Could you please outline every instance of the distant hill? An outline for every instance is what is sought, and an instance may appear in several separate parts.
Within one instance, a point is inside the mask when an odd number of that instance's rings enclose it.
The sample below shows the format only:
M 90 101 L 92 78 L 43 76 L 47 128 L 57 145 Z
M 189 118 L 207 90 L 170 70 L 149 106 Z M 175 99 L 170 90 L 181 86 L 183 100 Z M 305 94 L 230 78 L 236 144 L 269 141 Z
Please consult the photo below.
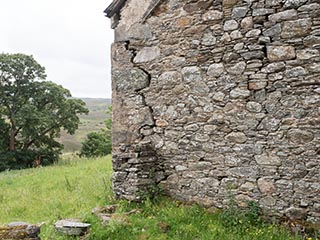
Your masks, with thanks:
M 89 132 L 96 131 L 104 127 L 104 120 L 109 117 L 106 113 L 108 108 L 111 104 L 111 99 L 95 98 L 80 98 L 85 102 L 87 107 L 89 110 L 89 114 L 80 116 L 81 124 L 80 122 L 79 128 L 74 135 L 70 135 L 63 131 L 59 140 L 64 146 L 64 153 L 79 151 L 81 147 L 81 143 L 86 139 L 86 136 Z

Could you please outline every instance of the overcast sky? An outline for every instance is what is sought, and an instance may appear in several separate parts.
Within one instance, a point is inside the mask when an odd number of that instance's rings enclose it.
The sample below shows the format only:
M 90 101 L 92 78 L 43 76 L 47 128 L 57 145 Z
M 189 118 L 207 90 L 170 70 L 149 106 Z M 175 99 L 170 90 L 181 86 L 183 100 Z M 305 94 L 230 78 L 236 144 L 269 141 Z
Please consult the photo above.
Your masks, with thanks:
M 110 45 L 113 40 L 113 32 L 110 27 L 110 20 L 104 16 L 103 11 L 113 0 L 0 0 L 1 4 L 0 9 L 0 52 L 7 53 L 21 53 L 32 55 L 40 64 L 46 68 L 47 79 L 62 85 L 66 88 L 69 89 L 74 97 L 111 97 L 110 64 Z

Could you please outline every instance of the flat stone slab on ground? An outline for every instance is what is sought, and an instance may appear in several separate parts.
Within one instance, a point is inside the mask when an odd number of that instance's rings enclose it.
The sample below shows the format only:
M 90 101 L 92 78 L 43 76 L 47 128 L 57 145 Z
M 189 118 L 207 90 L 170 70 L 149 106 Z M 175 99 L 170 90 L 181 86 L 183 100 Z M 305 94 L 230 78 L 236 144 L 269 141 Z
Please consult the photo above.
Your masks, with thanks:
M 65 220 L 60 220 L 55 223 L 55 228 L 60 232 L 67 235 L 80 236 L 85 234 L 90 226 L 91 226 L 91 224 L 83 223 L 77 220 L 73 219 L 63 219 Z

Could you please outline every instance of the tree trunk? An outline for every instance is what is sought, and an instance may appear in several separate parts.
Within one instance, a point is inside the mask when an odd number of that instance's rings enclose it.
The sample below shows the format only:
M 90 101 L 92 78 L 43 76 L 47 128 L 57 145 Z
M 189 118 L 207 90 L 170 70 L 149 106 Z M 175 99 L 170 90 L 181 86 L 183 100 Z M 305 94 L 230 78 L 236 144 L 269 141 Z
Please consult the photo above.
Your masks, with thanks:
M 10 151 L 14 151 L 16 150 L 15 143 L 15 134 L 16 132 L 15 127 L 11 127 L 10 132 L 9 148 Z

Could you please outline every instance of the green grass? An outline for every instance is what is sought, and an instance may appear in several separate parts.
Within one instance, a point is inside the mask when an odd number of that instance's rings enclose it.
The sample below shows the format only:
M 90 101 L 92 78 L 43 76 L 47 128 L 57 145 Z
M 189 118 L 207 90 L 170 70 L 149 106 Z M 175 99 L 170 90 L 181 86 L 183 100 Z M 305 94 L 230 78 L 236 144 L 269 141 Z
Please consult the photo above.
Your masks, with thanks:
M 26 221 L 32 223 L 46 222 L 41 229 L 41 239 L 46 240 L 60 240 L 71 239 L 56 233 L 53 228 L 53 223 L 57 220 L 63 218 L 79 218 L 92 224 L 90 239 L 95 240 L 143 240 L 147 239 L 152 240 L 170 239 L 175 240 L 241 240 L 269 240 L 297 240 L 302 238 L 291 235 L 281 227 L 259 221 L 255 214 L 242 215 L 236 210 L 211 213 L 198 205 L 186 205 L 162 196 L 154 200 L 147 200 L 139 204 L 114 200 L 110 189 L 111 163 L 110 157 L 88 160 L 79 160 L 73 155 L 66 155 L 65 160 L 58 164 L 50 167 L 0 173 L 0 225 L 13 221 Z M 115 218 L 108 226 L 103 227 L 97 218 L 91 214 L 91 208 L 115 203 L 119 205 Z M 123 213 L 134 209 L 139 209 L 138 213 L 127 216 Z

